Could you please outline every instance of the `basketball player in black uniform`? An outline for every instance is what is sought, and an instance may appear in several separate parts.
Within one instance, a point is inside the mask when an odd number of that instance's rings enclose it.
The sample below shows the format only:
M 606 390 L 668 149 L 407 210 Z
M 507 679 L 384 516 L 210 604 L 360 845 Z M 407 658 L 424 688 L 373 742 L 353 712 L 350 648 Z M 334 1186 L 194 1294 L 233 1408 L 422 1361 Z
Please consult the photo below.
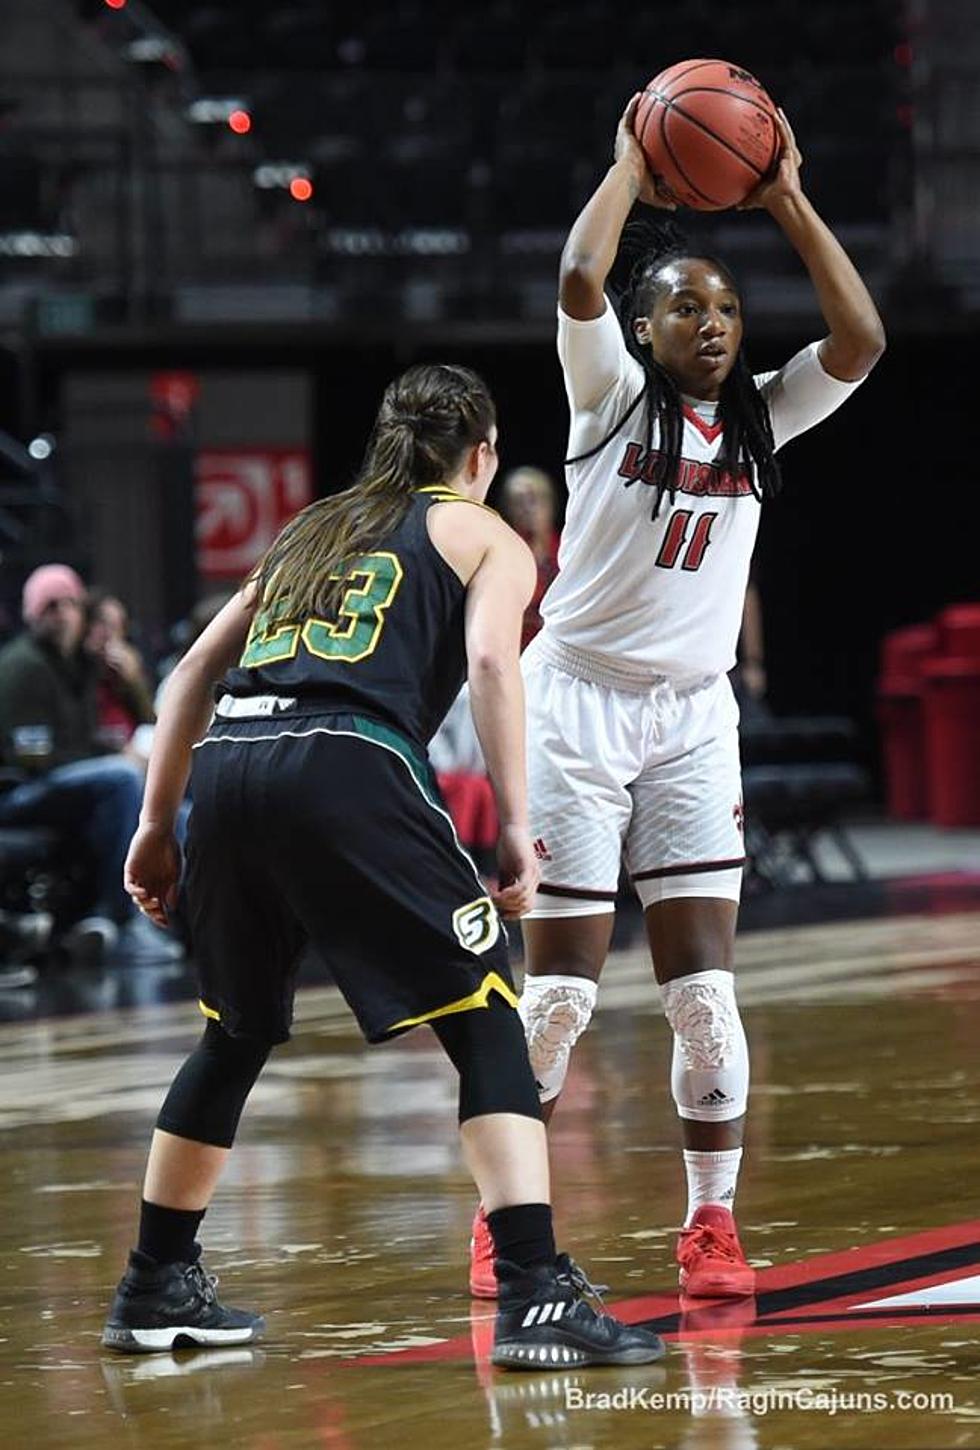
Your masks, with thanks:
M 582 1296 L 590 1286 L 571 1260 L 555 1253 L 544 1129 L 519 1017 L 500 917 L 517 917 L 530 906 L 538 877 L 526 817 L 523 698 L 518 657 L 522 616 L 536 578 L 531 553 L 494 512 L 480 505 L 497 467 L 494 404 L 480 378 L 460 366 L 413 367 L 387 388 L 355 486 L 312 505 L 288 524 L 241 593 L 217 617 L 170 677 L 157 730 L 140 824 L 126 863 L 126 887 L 148 917 L 165 925 L 180 874 L 173 825 L 193 757 L 193 801 L 184 889 L 206 1025 L 201 1042 L 177 1073 L 156 1123 L 144 1186 L 139 1239 L 110 1310 L 102 1343 L 127 1353 L 251 1341 L 265 1328 L 259 1315 L 221 1305 L 199 1261 L 195 1236 L 233 1142 L 241 1109 L 272 1047 L 289 1036 L 297 954 L 307 938 L 323 951 L 369 1043 L 429 1022 L 459 1072 L 461 1141 L 495 1236 L 500 1294 L 493 1361 L 512 1367 L 648 1362 L 663 1352 L 656 1336 L 594 1311 Z M 458 841 L 433 779 L 425 747 L 465 678 L 498 807 L 500 891 L 491 899 Z

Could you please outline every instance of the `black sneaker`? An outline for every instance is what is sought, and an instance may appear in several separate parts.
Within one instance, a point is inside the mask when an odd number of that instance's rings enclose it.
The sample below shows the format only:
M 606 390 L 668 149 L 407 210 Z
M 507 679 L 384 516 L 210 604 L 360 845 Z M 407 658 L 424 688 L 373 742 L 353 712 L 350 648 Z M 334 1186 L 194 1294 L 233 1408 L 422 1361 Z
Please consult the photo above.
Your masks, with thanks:
M 567 1254 L 560 1254 L 553 1264 L 524 1269 L 504 1259 L 495 1261 L 500 1296 L 491 1363 L 513 1369 L 538 1371 L 543 1367 L 577 1367 L 606 1364 L 644 1364 L 658 1359 L 666 1352 L 662 1340 L 650 1331 L 625 1325 L 605 1312 L 596 1312 L 582 1297 L 588 1293 L 599 1299 L 597 1291 Z
M 152 1353 L 184 1347 L 236 1345 L 255 1340 L 263 1334 L 266 1322 L 260 1315 L 223 1306 L 215 1296 L 216 1277 L 207 1274 L 198 1262 L 161 1265 L 135 1249 L 130 1255 L 127 1269 L 117 1288 L 101 1340 L 105 1347 L 127 1353 Z

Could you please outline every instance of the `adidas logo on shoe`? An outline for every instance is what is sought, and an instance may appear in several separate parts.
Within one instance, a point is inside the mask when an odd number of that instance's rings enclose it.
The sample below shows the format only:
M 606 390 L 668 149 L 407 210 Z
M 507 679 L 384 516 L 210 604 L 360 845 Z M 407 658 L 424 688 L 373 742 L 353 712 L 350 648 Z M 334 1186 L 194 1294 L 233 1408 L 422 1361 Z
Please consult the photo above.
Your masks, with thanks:
M 597 1290 L 568 1256 L 561 1254 L 554 1262 L 524 1268 L 505 1260 L 496 1260 L 499 1301 L 491 1363 L 501 1367 L 518 1370 L 610 1364 L 647 1364 L 661 1357 L 665 1350 L 662 1342 L 655 1334 L 639 1326 L 629 1326 L 584 1302 L 587 1294 L 599 1299 Z
M 565 1300 L 554 1302 L 549 1302 L 542 1305 L 532 1305 L 521 1322 L 521 1327 L 526 1328 L 536 1324 L 543 1325 L 550 1320 L 557 1322 L 562 1316 L 568 1306 Z

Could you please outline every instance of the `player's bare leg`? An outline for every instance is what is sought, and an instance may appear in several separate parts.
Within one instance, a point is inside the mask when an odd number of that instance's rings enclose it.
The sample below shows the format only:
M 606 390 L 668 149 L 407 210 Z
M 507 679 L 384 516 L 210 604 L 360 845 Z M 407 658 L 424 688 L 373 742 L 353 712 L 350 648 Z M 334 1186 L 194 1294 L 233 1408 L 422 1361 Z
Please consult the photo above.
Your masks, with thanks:
M 645 914 L 648 937 L 666 1014 L 675 1036 L 671 1086 L 681 1120 L 688 1188 L 688 1208 L 678 1250 L 682 1288 L 691 1296 L 739 1296 L 752 1292 L 754 1277 L 739 1247 L 732 1214 L 743 1138 L 748 1077 L 748 1052 L 734 994 L 734 952 L 738 903 L 723 898 L 679 897 L 650 905 Z
M 661 987 L 682 977 L 717 969 L 733 973 L 738 905 L 730 900 L 709 898 L 675 898 L 649 907 L 645 914 L 646 927 L 657 980 Z M 742 1147 L 745 1119 L 743 1114 L 734 1120 L 713 1122 L 681 1117 L 684 1148 L 701 1151 L 720 1151 Z
M 650 1331 L 630 1328 L 586 1305 L 582 1295 L 591 1291 L 588 1281 L 567 1255 L 556 1253 L 552 1220 L 546 1136 L 521 1021 L 512 1006 L 493 998 L 484 1009 L 448 1014 L 432 1021 L 433 1029 L 460 1075 L 459 1119 L 464 1153 L 486 1207 L 486 1222 L 493 1244 L 498 1304 L 492 1363 L 514 1369 L 601 1364 L 649 1363 L 663 1354 L 662 1342 Z
M 464 1158 L 480 1192 L 482 1203 L 487 1214 L 507 1205 L 526 1203 L 550 1203 L 550 1186 L 546 1137 L 543 1123 L 512 1113 L 488 1113 L 461 1123 L 460 1132 Z
M 200 1247 L 195 1238 L 231 1149 L 244 1103 L 270 1052 L 269 1044 L 233 1038 L 215 1021 L 209 1021 L 198 1045 L 179 1070 L 166 1097 L 152 1138 L 143 1189 L 138 1244 L 116 1291 L 103 1334 L 103 1345 L 127 1353 L 151 1353 L 188 1345 L 228 1345 L 249 1342 L 265 1332 L 262 1316 L 218 1303 L 213 1280 L 199 1263 Z
M 608 953 L 614 919 L 612 911 L 594 915 L 531 919 L 522 921 L 525 952 L 525 983 L 520 1009 L 528 1041 L 530 1059 L 541 1104 L 542 1121 L 547 1124 L 555 1110 L 573 1045 L 587 1025 L 595 999 L 595 988 Z M 487 1201 L 483 1198 L 474 1215 L 471 1240 L 469 1287 L 475 1298 L 495 1298 L 497 1290 L 493 1241 L 486 1221 Z
M 143 1200 L 170 1209 L 184 1211 L 199 1211 L 207 1209 L 231 1150 L 182 1138 L 158 1128 L 153 1134 L 143 1187 Z
M 612 911 L 594 915 L 530 919 L 522 922 L 525 956 L 525 981 L 521 1012 L 529 1042 L 529 1051 L 542 1102 L 543 1121 L 548 1124 L 558 1102 L 573 1045 L 587 1025 L 595 998 L 594 990 L 587 992 L 586 999 L 576 998 L 574 983 L 565 994 L 558 989 L 547 994 L 552 1000 L 539 996 L 532 1010 L 531 1003 L 543 984 L 530 979 L 553 978 L 579 978 L 590 984 L 597 984 L 609 950 L 615 917 Z
M 464 1159 L 480 1191 L 487 1212 L 512 1203 L 551 1201 L 546 1141 L 544 1124 L 515 1114 L 498 1113 L 472 1118 L 462 1124 L 460 1131 Z M 158 1129 L 154 1130 L 143 1188 L 144 1200 L 176 1211 L 193 1212 L 207 1209 L 231 1150 L 195 1142 Z

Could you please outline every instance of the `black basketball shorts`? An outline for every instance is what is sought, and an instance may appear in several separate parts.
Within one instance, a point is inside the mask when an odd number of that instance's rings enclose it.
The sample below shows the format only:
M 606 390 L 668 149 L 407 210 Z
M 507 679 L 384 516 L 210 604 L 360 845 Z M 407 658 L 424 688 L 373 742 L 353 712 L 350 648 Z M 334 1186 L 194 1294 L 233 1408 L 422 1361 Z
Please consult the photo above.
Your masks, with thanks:
M 504 928 L 469 857 L 460 846 L 424 752 L 383 722 L 346 713 L 216 720 L 194 751 L 191 812 L 182 902 L 201 985 L 201 1009 L 233 1034 L 277 1043 L 289 1039 L 298 956 L 308 939 L 324 957 L 369 1043 L 380 1041 L 449 1013 L 485 1006 L 492 990 L 516 1007 Z

